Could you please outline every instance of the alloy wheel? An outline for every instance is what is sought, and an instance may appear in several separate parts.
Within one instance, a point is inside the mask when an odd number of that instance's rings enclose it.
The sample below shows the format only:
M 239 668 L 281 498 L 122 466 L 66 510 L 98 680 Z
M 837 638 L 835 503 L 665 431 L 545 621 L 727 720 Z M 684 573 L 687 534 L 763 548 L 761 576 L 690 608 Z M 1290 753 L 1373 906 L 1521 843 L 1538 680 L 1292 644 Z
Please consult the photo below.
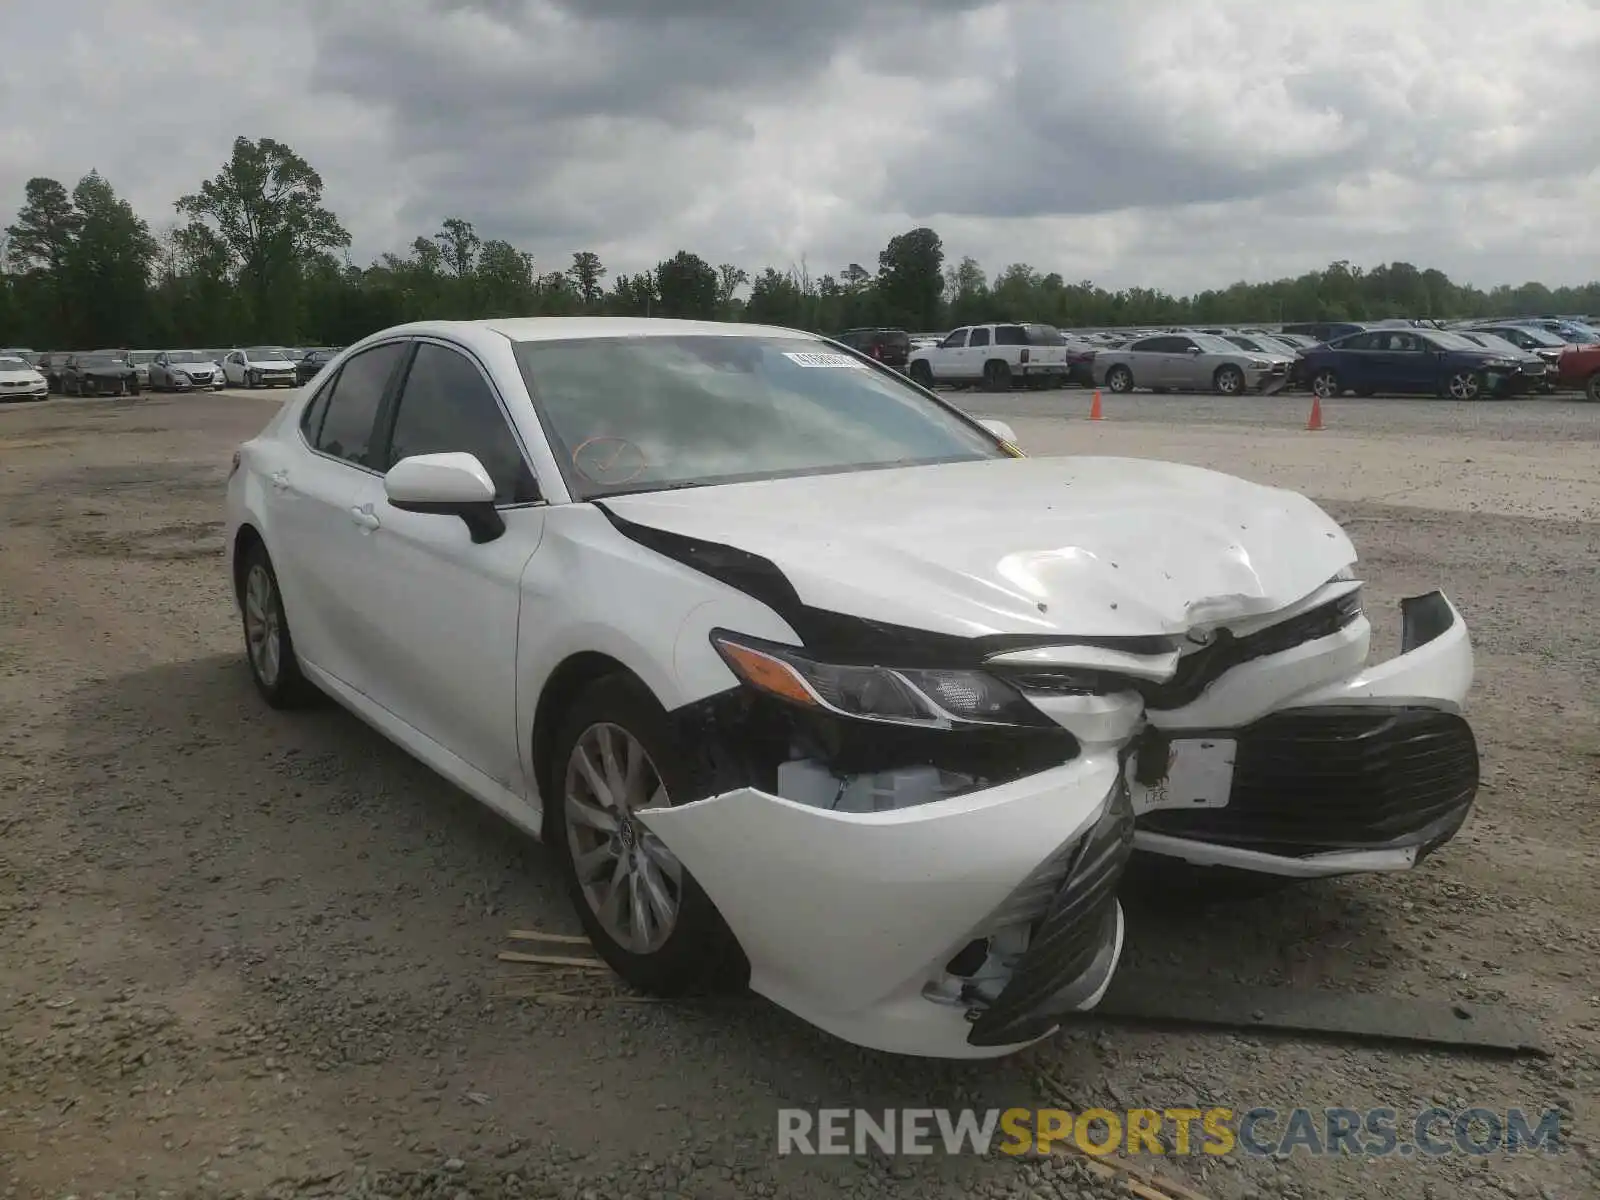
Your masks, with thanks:
M 569 853 L 584 898 L 608 935 L 622 948 L 637 955 L 659 951 L 675 930 L 683 895 L 682 869 L 672 852 L 634 816 L 640 810 L 669 805 L 664 783 L 643 745 L 625 727 L 602 721 L 587 728 L 574 745 L 566 767 L 563 801 Z
M 1477 398 L 1481 389 L 1480 381 L 1476 375 L 1470 372 L 1458 372 L 1449 379 L 1448 388 L 1450 395 L 1457 400 L 1471 400 Z
M 1312 379 L 1312 391 L 1319 399 L 1329 399 L 1334 397 L 1338 390 L 1338 384 L 1337 377 L 1331 372 L 1320 372 Z
M 281 666 L 281 629 L 274 583 L 265 566 L 258 562 L 252 566 L 247 576 L 244 600 L 244 623 L 250 659 L 262 683 L 269 689 L 276 684 Z

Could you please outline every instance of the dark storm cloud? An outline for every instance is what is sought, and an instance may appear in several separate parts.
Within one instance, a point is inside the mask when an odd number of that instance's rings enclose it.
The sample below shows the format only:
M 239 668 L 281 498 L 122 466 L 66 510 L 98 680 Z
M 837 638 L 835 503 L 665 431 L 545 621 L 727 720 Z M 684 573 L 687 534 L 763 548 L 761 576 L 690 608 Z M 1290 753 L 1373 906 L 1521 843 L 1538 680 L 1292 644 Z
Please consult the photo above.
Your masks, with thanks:
M 813 274 L 872 259 L 889 236 L 922 221 L 940 230 L 951 256 L 973 255 L 992 270 L 1019 259 L 1078 278 L 1179 288 L 1302 270 L 1339 258 L 1425 261 L 1464 276 L 1577 278 L 1600 261 L 1600 217 L 1590 199 L 1600 179 L 1600 6 L 1586 0 L 1344 0 L 1335 8 L 1258 0 L 544 0 L 281 0 L 271 7 L 210 0 L 8 0 L 13 23 L 55 48 L 51 88 L 10 87 L 0 143 L 0 194 L 14 206 L 31 174 L 72 181 L 96 166 L 160 229 L 173 221 L 172 200 L 217 170 L 236 134 L 284 139 L 318 167 L 359 261 L 405 246 L 453 215 L 529 251 L 548 270 L 578 248 L 597 249 L 614 270 L 638 270 L 681 248 L 751 267 L 809 262 Z M 121 65 L 177 56 L 183 71 L 146 71 L 131 89 Z

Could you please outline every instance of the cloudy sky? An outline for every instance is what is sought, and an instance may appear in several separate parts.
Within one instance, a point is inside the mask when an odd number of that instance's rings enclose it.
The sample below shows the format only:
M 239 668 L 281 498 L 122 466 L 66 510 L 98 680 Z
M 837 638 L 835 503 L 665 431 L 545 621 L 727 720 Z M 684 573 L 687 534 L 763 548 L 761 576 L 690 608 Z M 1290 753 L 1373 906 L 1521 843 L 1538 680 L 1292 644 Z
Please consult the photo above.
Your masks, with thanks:
M 172 200 L 215 171 L 236 134 L 285 140 L 318 167 L 362 263 L 457 215 L 534 253 L 545 270 L 564 265 L 573 249 L 594 248 L 613 270 L 648 266 L 679 248 L 752 267 L 807 261 L 815 274 L 874 258 L 888 236 L 919 223 L 937 228 L 952 259 L 970 253 L 992 272 L 1014 260 L 1113 286 L 1144 285 L 1180 291 L 1299 272 L 1343 257 L 1364 265 L 1401 258 L 1474 282 L 1582 282 L 1600 276 L 1600 0 L 579 0 L 3 0 L 11 52 L 0 61 L 0 224 L 10 220 L 27 177 L 101 171 L 159 229 L 172 222 Z

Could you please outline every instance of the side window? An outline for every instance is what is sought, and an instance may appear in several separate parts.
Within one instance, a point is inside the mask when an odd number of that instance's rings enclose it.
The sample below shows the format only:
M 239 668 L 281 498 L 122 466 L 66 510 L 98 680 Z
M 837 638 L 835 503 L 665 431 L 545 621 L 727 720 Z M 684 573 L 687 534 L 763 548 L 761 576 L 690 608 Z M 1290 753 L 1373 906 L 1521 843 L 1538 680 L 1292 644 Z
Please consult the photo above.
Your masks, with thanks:
M 966 346 L 968 330 L 963 328 L 955 331 L 948 335 L 940 344 L 941 348 L 962 348 Z
M 1358 334 L 1338 340 L 1336 344 L 1336 349 L 1347 350 L 1369 350 L 1377 348 L 1375 335 L 1367 334 Z
M 403 458 L 425 453 L 466 452 L 475 455 L 495 482 L 497 503 L 520 503 L 538 499 L 536 483 L 491 388 L 476 365 L 462 353 L 426 341 L 420 344 L 401 393 L 384 470 Z
M 1417 352 L 1423 349 L 1422 341 L 1414 335 L 1403 333 L 1389 334 L 1389 344 L 1388 348 L 1392 351 L 1407 352 Z
M 390 379 L 407 348 L 406 343 L 396 342 L 379 346 L 356 355 L 346 362 L 332 386 L 325 404 L 326 410 L 315 445 L 322 452 L 371 469 L 381 469 L 371 454 L 375 420 Z
M 1186 353 L 1190 350 L 1199 348 L 1196 342 L 1191 338 L 1184 336 L 1175 336 L 1164 339 L 1167 344 L 1163 348 L 1167 353 Z
M 1026 330 L 1022 326 L 1009 325 L 995 326 L 994 337 L 995 345 L 1009 345 L 1020 346 L 1029 344 Z
M 337 377 L 334 377 L 314 395 L 312 402 L 307 406 L 301 420 L 301 429 L 308 442 L 317 445 L 321 427 L 331 394 L 337 384 Z
M 990 345 L 990 330 L 986 327 L 980 327 L 971 330 L 968 346 L 976 347 Z

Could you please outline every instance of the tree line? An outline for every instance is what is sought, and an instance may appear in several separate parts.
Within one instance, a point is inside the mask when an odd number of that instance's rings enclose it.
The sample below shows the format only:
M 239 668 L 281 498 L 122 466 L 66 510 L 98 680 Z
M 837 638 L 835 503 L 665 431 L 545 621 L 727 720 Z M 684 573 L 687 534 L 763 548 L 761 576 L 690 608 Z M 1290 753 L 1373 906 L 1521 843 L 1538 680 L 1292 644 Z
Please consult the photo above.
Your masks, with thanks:
M 1600 312 L 1600 283 L 1551 289 L 1537 282 L 1482 290 L 1401 261 L 1365 270 L 1345 260 L 1301 276 L 1176 296 L 1150 287 L 1112 290 L 1015 262 L 991 278 L 971 256 L 950 262 L 937 232 L 922 226 L 893 237 L 877 255 L 875 269 L 853 262 L 836 271 L 816 273 L 804 262 L 755 272 L 679 250 L 648 271 L 610 273 L 594 250 L 577 250 L 566 263 L 544 263 L 503 239 L 483 237 L 465 218 L 448 217 L 437 231 L 363 267 L 349 260 L 350 234 L 323 201 L 323 180 L 305 159 L 280 141 L 239 137 L 217 174 L 175 201 L 173 225 L 158 233 L 94 170 L 71 187 L 44 176 L 28 180 L 17 216 L 0 241 L 0 343 L 41 349 L 257 343 L 346 344 L 388 325 L 416 319 L 591 314 L 749 320 L 833 333 L 859 325 L 887 325 L 928 332 L 977 321 L 1024 320 L 1073 327 Z

